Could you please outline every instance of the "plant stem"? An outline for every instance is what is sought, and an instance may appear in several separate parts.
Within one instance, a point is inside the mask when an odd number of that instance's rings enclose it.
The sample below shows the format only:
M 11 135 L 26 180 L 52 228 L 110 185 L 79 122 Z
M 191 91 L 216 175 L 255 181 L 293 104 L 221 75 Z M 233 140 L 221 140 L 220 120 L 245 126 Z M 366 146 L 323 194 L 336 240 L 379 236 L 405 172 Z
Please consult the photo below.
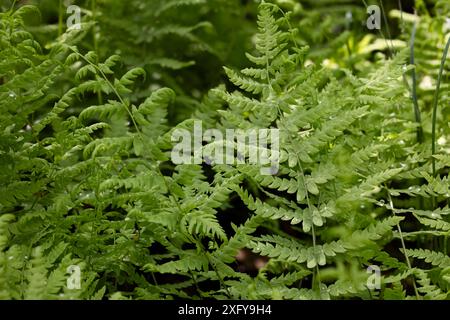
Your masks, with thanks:
M 383 19 L 386 26 L 386 30 L 388 38 L 389 38 L 390 42 L 391 52 L 390 50 L 391 56 L 394 51 L 394 48 L 391 35 L 389 24 L 387 18 L 387 17 L 383 3 L 383 2 L 384 1 L 380 0 L 380 5 L 383 16 Z M 386 41 L 387 43 L 387 40 Z
M 433 104 L 432 125 L 432 164 L 433 176 L 436 177 L 436 169 L 435 158 L 433 157 L 436 153 L 436 131 L 437 113 L 438 101 L 439 97 L 440 85 L 441 84 L 443 71 L 448 53 L 450 45 L 450 37 L 449 37 L 445 46 L 440 66 L 436 88 L 434 96 Z
M 404 240 L 403 234 L 399 223 L 397 223 L 397 228 L 399 235 L 403 251 L 407 265 L 409 270 L 412 271 L 412 267 L 408 256 L 406 252 L 406 246 Z M 392 198 L 389 192 L 389 190 L 386 185 L 385 188 L 387 192 L 387 193 L 389 201 L 389 205 L 392 212 L 394 216 L 396 216 Z M 416 297 L 419 301 L 420 298 L 415 281 L 414 274 L 413 277 L 413 286 Z

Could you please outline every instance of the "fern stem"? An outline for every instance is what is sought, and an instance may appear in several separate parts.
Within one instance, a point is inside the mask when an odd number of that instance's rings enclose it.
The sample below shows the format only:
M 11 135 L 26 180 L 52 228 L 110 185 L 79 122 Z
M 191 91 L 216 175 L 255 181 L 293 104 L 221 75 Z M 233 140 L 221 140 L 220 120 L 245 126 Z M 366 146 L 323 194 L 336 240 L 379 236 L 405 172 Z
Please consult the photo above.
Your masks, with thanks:
M 403 235 L 402 230 L 399 223 L 397 223 L 397 230 L 398 230 L 401 243 L 405 259 L 409 270 L 412 271 L 412 266 L 410 262 L 409 258 L 406 252 L 406 247 Z M 389 201 L 390 209 L 394 216 L 396 216 L 393 201 L 388 188 L 385 186 L 387 193 Z M 414 290 L 417 300 L 421 299 L 420 298 L 415 281 L 415 279 L 414 274 L 412 275 L 413 281 L 413 286 Z
M 394 53 L 393 47 L 390 46 L 389 42 L 388 42 L 386 37 L 381 29 L 381 27 L 378 31 L 380 35 L 384 40 L 386 44 L 387 48 L 389 52 L 389 55 L 392 57 Z M 365 6 L 367 10 L 368 6 L 368 5 L 366 1 L 364 0 L 362 0 L 362 1 Z M 383 16 L 384 14 L 384 9 L 383 11 Z M 391 39 L 391 43 L 392 45 L 392 41 Z
M 129 109 L 127 105 L 117 90 L 112 84 L 107 77 L 100 68 L 87 59 L 81 54 L 77 51 L 71 47 L 69 48 L 86 62 L 93 67 L 100 73 L 111 89 L 118 98 L 121 103 L 124 107 L 129 115 L 138 134 L 144 142 L 144 140 L 141 132 L 137 124 L 133 115 Z
M 199 288 L 195 275 L 194 275 L 191 270 L 189 273 L 191 275 L 192 279 L 193 282 L 196 289 L 200 296 L 200 297 L 204 297 L 203 291 Z
M 407 232 L 402 234 L 403 238 L 411 237 L 415 237 L 423 235 L 440 236 L 448 237 L 448 232 L 441 231 L 437 231 L 421 230 L 423 231 L 419 231 Z M 399 237 L 400 239 L 400 234 Z
M 221 286 L 222 287 L 224 288 L 229 299 L 233 298 L 232 297 L 228 287 L 225 284 L 216 267 L 216 266 L 213 261 L 211 261 L 209 252 L 204 252 L 206 253 L 205 255 L 214 271 L 215 272 Z
M 394 50 L 393 51 L 394 47 L 392 41 L 392 39 L 389 25 L 386 13 L 384 8 L 383 1 L 384 0 L 380 0 L 380 5 L 383 16 L 383 19 L 386 26 L 386 29 L 387 35 L 390 41 L 390 45 L 391 49 L 392 49 L 390 53 L 392 54 Z
M 436 153 L 436 142 L 437 112 L 439 95 L 440 87 L 442 79 L 443 71 L 448 53 L 450 45 L 450 37 L 449 37 L 445 46 L 440 66 L 434 97 L 433 103 L 432 124 L 432 164 L 433 176 L 436 177 L 436 167 L 435 158 L 433 157 Z
M 304 172 L 299 155 L 296 152 L 297 162 L 298 166 L 300 170 L 302 176 L 303 186 L 305 189 L 305 194 L 309 211 L 310 211 L 311 214 L 313 212 L 309 197 L 308 191 L 305 180 L 305 176 Z M 312 282 L 313 288 L 316 282 L 316 281 L 320 284 L 318 286 L 319 290 L 319 294 L 321 297 L 321 288 L 320 283 L 321 281 L 320 276 L 320 272 L 318 264 L 316 266 L 316 272 L 313 272 L 313 284 Z M 314 223 L 311 224 L 311 229 L 313 246 L 314 254 L 316 251 L 316 239 Z M 291 144 L 294 144 L 290 135 L 288 134 Z M 317 275 L 317 279 L 316 280 L 316 275 Z
M 303 180 L 303 184 L 306 191 L 306 197 L 308 208 L 312 213 L 312 206 L 311 206 L 307 189 L 304 172 L 299 155 L 296 152 L 297 163 L 301 173 Z M 314 288 L 317 280 L 319 283 L 318 287 L 320 296 L 321 298 L 320 273 L 319 266 L 316 264 L 316 272 L 313 272 L 312 287 Z M 279 11 L 280 11 L 290 30 L 292 30 L 292 27 L 285 13 L 280 7 L 273 4 L 267 3 L 272 6 Z M 316 238 L 314 224 L 312 224 L 311 228 L 313 247 L 314 252 L 316 252 Z M 290 33 L 292 41 L 295 47 L 298 48 L 297 43 L 292 33 Z M 283 117 L 283 112 L 277 104 L 277 110 L 280 117 Z M 292 138 L 288 133 L 288 137 L 291 143 L 294 144 Z M 267 74 L 269 78 L 268 67 L 268 61 L 266 68 Z M 270 87 L 273 91 L 270 80 L 268 79 Z
M 398 0 L 398 6 L 400 13 L 401 29 L 402 34 L 404 30 L 405 29 L 404 24 L 403 9 L 402 5 L 401 0 Z
M 13 11 L 17 1 L 18 0 L 14 0 L 9 11 Z

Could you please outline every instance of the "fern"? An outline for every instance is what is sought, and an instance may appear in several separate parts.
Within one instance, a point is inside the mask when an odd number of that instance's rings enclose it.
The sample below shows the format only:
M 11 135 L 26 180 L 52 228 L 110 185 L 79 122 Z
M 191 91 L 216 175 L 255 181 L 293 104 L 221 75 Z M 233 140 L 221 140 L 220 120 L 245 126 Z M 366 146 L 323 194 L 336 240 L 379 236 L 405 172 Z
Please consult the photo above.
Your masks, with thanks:
M 26 26 L 27 16 L 39 12 L 33 5 L 15 5 L 0 15 L 0 299 L 448 299 L 450 262 L 448 254 L 449 219 L 448 128 L 445 110 L 447 66 L 442 64 L 440 107 L 435 123 L 439 148 L 432 151 L 427 142 L 434 142 L 430 109 L 430 88 L 415 90 L 416 108 L 411 108 L 410 72 L 414 67 L 419 83 L 439 74 L 435 46 L 441 50 L 447 34 L 440 29 L 449 6 L 439 0 L 430 13 L 422 6 L 417 9 L 421 17 L 415 40 L 415 66 L 408 66 L 410 51 L 402 49 L 409 38 L 392 34 L 399 41 L 386 44 L 376 35 L 367 35 L 351 26 L 365 15 L 363 4 L 281 1 L 244 4 L 237 0 L 127 1 L 90 2 L 80 30 L 66 30 L 62 24 Z M 200 120 L 204 129 L 279 132 L 279 152 L 272 137 L 266 147 L 252 146 L 243 151 L 225 139 L 195 141 L 194 151 L 211 156 L 213 151 L 231 145 L 237 160 L 224 165 L 211 160 L 177 163 L 171 157 L 177 142 L 173 137 L 178 130 L 195 131 Z M 250 161 L 251 152 L 266 153 L 272 162 L 271 167 Z M 380 288 L 369 287 L 369 271 L 375 266 L 380 267 Z M 68 288 L 72 268 L 81 270 L 80 289 Z M 417 17 L 405 14 L 400 26 L 408 31 Z M 47 2 L 40 3 L 44 18 L 51 14 Z M 420 124 L 413 111 L 418 107 L 422 117 Z M 258 16 L 256 25 L 250 21 L 253 14 Z M 420 126 L 423 130 L 421 139 L 416 135 Z

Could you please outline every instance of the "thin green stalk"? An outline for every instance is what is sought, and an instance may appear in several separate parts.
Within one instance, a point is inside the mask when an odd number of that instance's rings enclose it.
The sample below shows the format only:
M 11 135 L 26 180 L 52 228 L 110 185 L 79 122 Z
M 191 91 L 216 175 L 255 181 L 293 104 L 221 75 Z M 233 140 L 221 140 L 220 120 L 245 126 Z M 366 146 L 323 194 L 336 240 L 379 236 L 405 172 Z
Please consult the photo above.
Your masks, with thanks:
M 131 119 L 136 130 L 140 137 L 141 137 L 142 141 L 144 141 L 142 134 L 135 120 L 135 119 L 128 106 L 123 99 L 114 86 L 109 80 L 108 78 L 98 66 L 87 59 L 81 54 L 77 51 L 70 47 L 71 50 L 87 63 L 97 70 L 99 72 L 113 92 L 118 98 L 119 100 L 126 110 Z
M 11 6 L 10 11 L 13 11 L 16 4 L 17 0 L 14 0 Z
M 388 49 L 389 53 L 391 57 L 394 55 L 394 47 L 391 47 L 392 43 L 392 39 L 391 42 L 391 46 L 389 43 L 381 28 L 378 31 L 380 35 L 384 40 Z M 366 1 L 364 0 L 362 0 L 362 1 L 365 6 L 367 10 L 368 6 L 368 5 Z M 383 13 L 384 15 L 384 12 Z
M 305 181 L 305 176 L 304 172 L 299 155 L 296 152 L 297 164 L 303 179 L 303 184 L 306 191 L 306 195 L 307 205 L 310 211 L 313 212 L 308 193 Z M 320 282 L 321 284 L 320 270 L 318 265 L 316 265 L 316 272 L 313 272 L 312 287 L 314 288 L 315 283 L 318 282 L 318 286 L 320 297 L 321 295 L 321 287 Z M 283 16 L 284 17 L 289 29 L 291 30 L 293 29 L 285 13 L 282 9 L 272 4 L 270 5 L 274 6 L 278 11 L 280 11 Z M 314 223 L 311 227 L 312 235 L 313 249 L 316 253 L 316 237 Z M 297 43 L 291 32 L 291 38 L 295 47 L 299 50 Z M 277 104 L 277 111 L 281 119 L 282 115 L 283 117 L 283 112 Z M 292 144 L 294 143 L 291 136 L 288 134 L 289 139 Z M 268 69 L 268 66 L 265 67 Z
M 402 33 L 403 32 L 405 28 L 404 27 L 403 9 L 402 5 L 401 0 L 398 0 L 398 5 L 400 13 L 401 29 Z
M 305 190 L 305 195 L 307 202 L 308 209 L 309 209 L 311 213 L 313 212 L 311 203 L 310 202 L 308 191 L 305 180 L 307 180 L 306 179 L 303 168 L 301 164 L 300 156 L 296 153 L 295 153 L 297 160 L 297 164 L 301 174 L 303 183 L 303 186 Z M 321 295 L 321 281 L 319 265 L 317 263 L 316 268 L 316 272 L 313 272 L 313 274 L 312 285 L 314 289 L 314 285 L 315 285 L 317 281 L 318 283 L 319 294 Z M 312 224 L 311 229 L 312 234 L 310 235 L 312 236 L 313 248 L 314 252 L 316 252 L 316 237 L 314 224 Z M 292 138 L 288 133 L 288 137 L 291 144 L 295 144 Z M 281 109 L 277 105 L 278 112 L 281 118 L 282 114 L 282 113 Z
M 305 176 L 298 153 L 296 153 L 297 163 L 301 174 L 303 178 L 303 184 L 306 191 L 306 198 L 308 207 L 311 213 L 313 212 L 308 193 L 305 181 Z M 318 287 L 320 296 L 321 295 L 320 276 L 320 270 L 318 265 L 316 265 L 316 272 L 313 272 L 312 286 L 314 286 L 317 281 L 319 283 Z M 279 10 L 285 19 L 289 29 L 293 30 L 285 12 L 281 8 L 274 6 L 275 8 Z M 316 238 L 314 224 L 311 227 L 312 234 L 313 248 L 314 252 L 316 252 Z M 282 117 L 283 113 L 279 106 L 277 106 L 277 111 L 280 117 Z M 294 46 L 298 49 L 297 43 L 291 33 L 292 40 L 293 39 Z M 270 84 L 268 69 L 268 64 L 266 68 L 269 84 Z M 294 143 L 291 136 L 288 134 L 289 139 L 292 144 Z M 272 86 L 269 87 L 273 90 Z
M 421 231 L 405 232 L 402 234 L 403 238 L 411 237 L 424 236 L 422 235 L 438 236 L 442 236 L 446 237 L 448 236 L 448 232 L 440 231 L 432 231 L 425 230 Z M 400 234 L 398 237 L 400 238 Z
M 224 288 L 227 295 L 230 300 L 232 297 L 231 292 L 230 292 L 228 287 L 225 284 L 222 277 L 221 278 L 220 274 L 217 269 L 216 266 L 212 260 L 211 260 L 209 252 L 208 253 L 205 249 L 205 255 L 209 263 L 213 269 L 215 273 L 222 288 Z M 202 249 L 204 250 L 203 246 Z
M 389 25 L 386 13 L 385 12 L 384 5 L 382 0 L 380 0 L 380 5 L 383 16 L 383 19 L 386 26 L 386 29 L 387 35 L 390 41 L 391 47 L 393 49 L 394 49 L 393 42 L 392 44 L 392 39 Z M 392 55 L 392 52 L 395 50 L 392 50 L 391 53 Z
M 403 251 L 408 268 L 411 272 L 412 266 L 409 259 L 408 255 L 406 253 L 406 246 L 405 244 L 403 235 L 402 230 L 399 223 L 396 224 L 399 235 Z M 389 203 L 390 208 L 394 216 L 396 216 L 394 207 L 391 195 L 390 194 L 389 190 L 386 185 L 385 188 L 387 192 Z M 413 277 L 413 286 L 416 297 L 419 301 L 420 298 L 415 281 L 414 274 Z
M 191 270 L 189 273 L 193 281 L 195 287 L 200 296 L 200 297 L 204 298 L 204 294 L 202 290 L 200 289 L 198 284 L 196 280 L 196 278 L 193 272 Z
M 450 45 L 450 37 L 449 37 L 445 46 L 440 66 L 436 88 L 434 96 L 433 104 L 432 123 L 432 164 L 433 176 L 436 177 L 436 169 L 435 158 L 433 157 L 436 153 L 436 132 L 437 112 L 438 104 L 440 87 L 444 68 Z

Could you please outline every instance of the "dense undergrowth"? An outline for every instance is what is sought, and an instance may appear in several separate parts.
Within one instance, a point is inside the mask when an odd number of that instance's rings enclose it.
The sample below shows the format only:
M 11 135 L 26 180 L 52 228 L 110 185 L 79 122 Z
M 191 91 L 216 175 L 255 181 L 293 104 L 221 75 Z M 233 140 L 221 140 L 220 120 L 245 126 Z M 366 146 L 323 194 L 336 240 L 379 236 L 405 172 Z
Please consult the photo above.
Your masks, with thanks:
M 5 1 L 0 1 L 0 253 L 0 299 L 383 299 L 449 299 L 450 282 L 449 234 L 450 230 L 450 127 L 449 66 L 450 4 L 445 0 L 385 3 L 381 31 L 366 29 L 366 6 L 382 2 L 288 0 L 267 2 L 228 0 L 94 0 L 70 2 L 81 7 L 82 27 L 67 29 L 65 1 Z M 192 133 L 200 120 L 204 129 L 279 129 L 280 154 L 268 151 L 270 157 L 279 157 L 279 167 L 268 175 L 262 174 L 261 165 L 246 162 L 232 165 L 209 163 L 177 164 L 172 161 L 173 133 L 182 128 Z M 79 289 L 66 285 L 74 266 L 81 268 Z M 381 271 L 380 286 L 372 287 L 374 272 Z M 198 146 L 207 153 L 218 140 Z

